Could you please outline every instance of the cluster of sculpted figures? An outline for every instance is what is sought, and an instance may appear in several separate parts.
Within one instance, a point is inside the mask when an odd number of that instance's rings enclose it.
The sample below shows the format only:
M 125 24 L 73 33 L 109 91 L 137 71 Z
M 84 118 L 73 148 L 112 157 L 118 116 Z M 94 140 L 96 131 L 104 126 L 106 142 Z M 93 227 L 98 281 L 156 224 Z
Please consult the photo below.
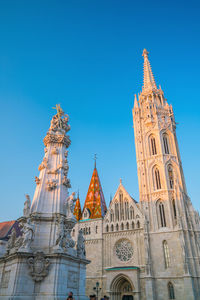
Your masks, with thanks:
M 85 241 L 81 229 L 78 234 L 77 243 L 71 238 L 71 231 L 74 226 L 76 222 L 76 219 L 73 213 L 74 211 L 74 207 L 76 202 L 75 193 L 72 193 L 67 199 L 65 206 L 66 210 L 66 217 L 62 215 L 60 217 L 57 221 L 57 236 L 54 249 L 56 250 L 68 252 L 70 254 L 77 254 L 77 256 L 83 258 L 85 257 Z M 26 195 L 26 200 L 24 204 L 24 209 L 23 211 L 25 219 L 25 222 L 19 224 L 22 234 L 16 238 L 16 231 L 14 227 L 12 230 L 9 239 L 7 243 L 7 254 L 17 251 L 22 252 L 31 252 L 31 244 L 34 240 L 35 226 L 31 221 L 30 213 L 30 209 L 31 201 L 29 195 Z M 77 253 L 74 250 L 75 244 L 77 244 Z

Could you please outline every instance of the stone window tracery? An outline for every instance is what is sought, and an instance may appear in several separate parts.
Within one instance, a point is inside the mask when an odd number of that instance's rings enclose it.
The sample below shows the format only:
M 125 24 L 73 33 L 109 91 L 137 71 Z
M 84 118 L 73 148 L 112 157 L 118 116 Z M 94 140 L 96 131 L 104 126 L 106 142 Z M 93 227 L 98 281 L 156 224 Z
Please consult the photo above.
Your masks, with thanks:
M 155 180 L 155 186 L 157 190 L 162 188 L 161 187 L 160 173 L 158 169 L 159 168 L 155 168 L 154 172 Z
M 168 268 L 170 265 L 170 260 L 169 249 L 168 244 L 166 240 L 164 240 L 163 243 L 164 259 L 165 263 L 165 268 Z
M 160 202 L 159 205 L 159 209 L 160 219 L 160 223 L 161 227 L 166 227 L 166 222 L 165 213 L 164 206 L 162 202 Z
M 163 138 L 164 152 L 165 154 L 169 154 L 169 145 L 168 140 L 168 136 L 165 132 L 165 134 L 163 134 Z
M 169 299 L 175 299 L 175 296 L 173 284 L 170 282 L 168 284 L 168 289 Z
M 133 249 L 132 245 L 130 241 L 126 239 L 121 239 L 123 240 L 118 241 L 115 246 L 115 253 L 119 260 L 125 262 L 129 261 L 133 256 Z
M 173 189 L 174 187 L 174 181 L 173 170 L 171 165 L 169 165 L 168 168 L 168 173 L 169 183 L 170 189 Z
M 155 137 L 151 136 L 150 139 L 150 145 L 151 151 L 151 155 L 156 155 L 157 154 L 156 143 Z

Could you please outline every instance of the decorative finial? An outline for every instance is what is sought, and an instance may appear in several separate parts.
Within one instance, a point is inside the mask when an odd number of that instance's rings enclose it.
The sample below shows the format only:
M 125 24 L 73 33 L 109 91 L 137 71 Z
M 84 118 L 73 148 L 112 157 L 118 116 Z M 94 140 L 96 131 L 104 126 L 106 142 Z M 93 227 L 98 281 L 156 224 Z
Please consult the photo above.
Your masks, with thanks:
M 120 184 L 122 184 L 122 179 L 120 177 Z
M 96 166 L 97 154 L 94 154 L 94 167 L 96 170 Z
M 149 52 L 145 49 L 144 48 L 142 56 L 145 56 L 143 57 L 147 56 L 148 57 Z
M 61 126 L 61 118 L 64 114 L 64 112 L 60 105 L 61 104 L 57 104 L 55 105 L 57 106 L 52 108 L 57 110 L 58 120 L 59 118 L 60 128 Z

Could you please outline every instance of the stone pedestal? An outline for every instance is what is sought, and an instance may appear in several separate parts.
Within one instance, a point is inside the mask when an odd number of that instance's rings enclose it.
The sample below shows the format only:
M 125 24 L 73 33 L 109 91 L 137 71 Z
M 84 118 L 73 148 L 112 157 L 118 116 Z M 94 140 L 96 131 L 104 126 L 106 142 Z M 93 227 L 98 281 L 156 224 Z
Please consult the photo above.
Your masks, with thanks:
M 59 254 L 43 255 L 49 262 L 46 272 L 43 272 L 41 262 L 36 260 L 35 265 L 35 269 L 30 266 L 30 261 L 33 257 L 33 254 L 29 253 L 16 253 L 14 254 L 0 258 L 0 278 L 1 282 L 0 291 L 0 299 L 8 300 L 45 300 L 43 299 L 53 300 L 57 299 L 62 300 L 66 300 L 69 291 L 72 291 L 76 300 L 84 300 L 88 299 L 85 295 L 85 277 L 87 260 L 81 259 L 65 254 Z M 44 273 L 44 276 L 40 275 Z

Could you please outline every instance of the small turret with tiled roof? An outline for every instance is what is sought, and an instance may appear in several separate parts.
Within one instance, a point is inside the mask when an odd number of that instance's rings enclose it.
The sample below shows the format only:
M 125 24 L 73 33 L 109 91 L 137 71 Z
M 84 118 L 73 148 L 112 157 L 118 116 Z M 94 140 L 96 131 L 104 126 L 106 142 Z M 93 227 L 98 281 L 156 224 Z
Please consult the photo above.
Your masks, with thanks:
M 74 210 L 74 214 L 78 222 L 80 220 L 82 215 L 80 202 L 79 193 L 78 194 L 78 195 L 75 206 Z
M 83 214 L 82 218 L 84 217 L 86 212 L 88 213 L 88 218 L 91 219 L 101 218 L 104 217 L 107 210 L 107 207 L 105 201 L 103 192 L 98 174 L 96 166 L 96 156 L 95 158 L 95 163 L 93 172 L 92 176 L 88 190 L 83 210 Z

